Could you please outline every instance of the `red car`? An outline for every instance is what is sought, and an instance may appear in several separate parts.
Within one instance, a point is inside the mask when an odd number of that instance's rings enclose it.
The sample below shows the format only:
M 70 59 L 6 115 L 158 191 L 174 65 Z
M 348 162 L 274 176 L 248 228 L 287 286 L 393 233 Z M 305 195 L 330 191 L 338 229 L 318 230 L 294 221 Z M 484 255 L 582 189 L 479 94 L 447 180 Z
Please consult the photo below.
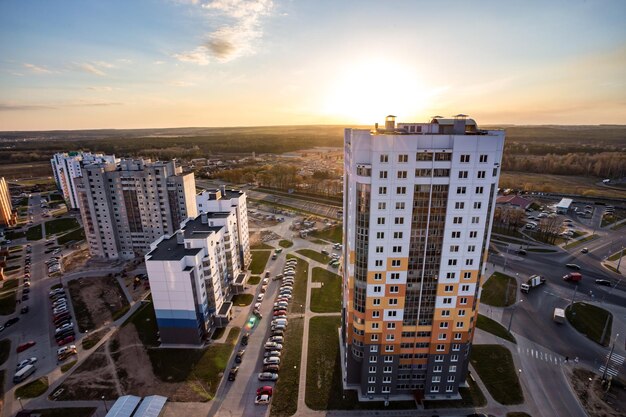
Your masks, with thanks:
M 58 346 L 62 346 L 64 345 L 75 341 L 75 337 L 72 335 L 71 335 L 57 341 Z
M 263 387 L 259 387 L 256 392 L 257 392 L 257 396 L 262 395 L 267 395 L 271 396 L 273 391 L 272 387 L 270 386 L 261 386 Z
M 273 316 L 285 316 L 287 315 L 287 311 L 285 310 L 278 310 L 273 313 Z
M 18 353 L 26 350 L 35 345 L 37 343 L 34 341 L 29 341 L 27 342 L 22 344 L 18 346 L 16 350 Z

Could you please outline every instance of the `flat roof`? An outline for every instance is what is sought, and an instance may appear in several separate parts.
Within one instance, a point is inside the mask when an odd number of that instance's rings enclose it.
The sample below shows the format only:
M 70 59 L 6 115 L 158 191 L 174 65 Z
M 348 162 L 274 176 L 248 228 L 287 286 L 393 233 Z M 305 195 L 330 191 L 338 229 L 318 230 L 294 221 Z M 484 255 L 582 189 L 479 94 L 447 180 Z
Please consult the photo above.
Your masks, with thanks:
M 196 237 L 207 236 L 213 233 L 217 232 L 223 228 L 223 226 L 211 226 L 206 223 L 202 223 L 202 215 L 200 215 L 195 218 L 187 221 L 183 230 L 185 238 L 192 238 Z
M 556 206 L 556 207 L 563 208 L 569 208 L 573 201 L 573 199 L 569 198 L 563 198 Z
M 149 253 L 150 260 L 161 261 L 169 261 L 180 260 L 187 256 L 193 256 L 199 253 L 203 249 L 199 248 L 185 248 L 184 244 L 179 244 L 175 233 L 173 236 L 168 239 L 164 239 L 158 244 L 156 248 Z
M 220 308 L 218 313 L 216 314 L 222 316 L 227 315 L 231 308 L 232 308 L 233 304 L 232 302 L 224 302 Z
M 111 408 L 106 415 L 106 417 L 131 417 L 137 406 L 141 400 L 141 398 L 136 396 L 130 395 L 119 397 L 115 403 Z
M 152 395 L 144 398 L 136 412 L 133 417 L 159 417 L 168 398 L 163 396 L 157 395 Z

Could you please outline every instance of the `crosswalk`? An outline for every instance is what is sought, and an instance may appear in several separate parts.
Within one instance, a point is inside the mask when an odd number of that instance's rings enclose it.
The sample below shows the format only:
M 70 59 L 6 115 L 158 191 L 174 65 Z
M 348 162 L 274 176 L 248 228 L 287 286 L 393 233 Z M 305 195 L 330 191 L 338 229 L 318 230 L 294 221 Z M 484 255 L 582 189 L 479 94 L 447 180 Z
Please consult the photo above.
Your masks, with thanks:
M 549 352 L 545 352 L 538 349 L 530 348 L 523 348 L 518 346 L 517 348 L 518 354 L 523 354 L 532 358 L 546 362 L 555 365 L 560 365 L 565 363 L 565 359 L 558 355 Z
M 600 366 L 599 370 L 604 374 L 605 370 L 605 365 L 608 359 L 608 367 L 606 367 L 606 374 L 615 377 L 618 375 L 618 368 L 622 366 L 626 359 L 624 356 L 617 354 L 613 353 L 609 358 L 609 353 L 606 354 L 604 364 Z

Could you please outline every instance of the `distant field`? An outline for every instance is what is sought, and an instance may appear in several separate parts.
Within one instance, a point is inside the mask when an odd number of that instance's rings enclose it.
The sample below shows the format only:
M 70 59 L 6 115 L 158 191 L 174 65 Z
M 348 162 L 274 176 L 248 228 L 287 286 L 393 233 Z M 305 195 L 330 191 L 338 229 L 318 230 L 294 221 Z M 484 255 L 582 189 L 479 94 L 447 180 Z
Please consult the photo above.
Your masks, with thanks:
M 626 191 L 600 186 L 596 184 L 601 179 L 587 177 L 556 175 L 532 173 L 520 172 L 502 172 L 499 185 L 500 188 L 511 188 L 539 192 L 551 192 L 567 194 L 575 194 L 592 197 L 609 197 L 626 198 Z
M 0 164 L 0 177 L 4 177 L 7 179 L 21 179 L 43 177 L 48 177 L 53 175 L 51 165 L 49 161 L 42 161 L 40 162 L 19 163 L 13 164 Z

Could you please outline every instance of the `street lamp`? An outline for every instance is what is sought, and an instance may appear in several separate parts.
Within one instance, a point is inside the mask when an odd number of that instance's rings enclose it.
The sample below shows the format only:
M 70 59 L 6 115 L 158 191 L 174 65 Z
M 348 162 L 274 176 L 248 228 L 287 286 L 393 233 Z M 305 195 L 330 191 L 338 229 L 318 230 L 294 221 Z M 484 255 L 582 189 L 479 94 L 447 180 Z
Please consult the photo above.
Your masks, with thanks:
M 509 322 L 507 331 L 510 332 L 514 315 L 518 307 L 516 304 L 513 309 L 511 314 Z M 520 303 L 524 301 L 522 300 L 518 301 L 520 302 Z
M 105 407 L 106 412 L 108 413 L 108 411 L 109 411 L 105 400 L 105 396 L 103 395 L 101 398 Z
M 21 399 L 21 397 L 18 397 L 17 399 L 20 405 L 21 411 L 24 411 L 23 405 Z

